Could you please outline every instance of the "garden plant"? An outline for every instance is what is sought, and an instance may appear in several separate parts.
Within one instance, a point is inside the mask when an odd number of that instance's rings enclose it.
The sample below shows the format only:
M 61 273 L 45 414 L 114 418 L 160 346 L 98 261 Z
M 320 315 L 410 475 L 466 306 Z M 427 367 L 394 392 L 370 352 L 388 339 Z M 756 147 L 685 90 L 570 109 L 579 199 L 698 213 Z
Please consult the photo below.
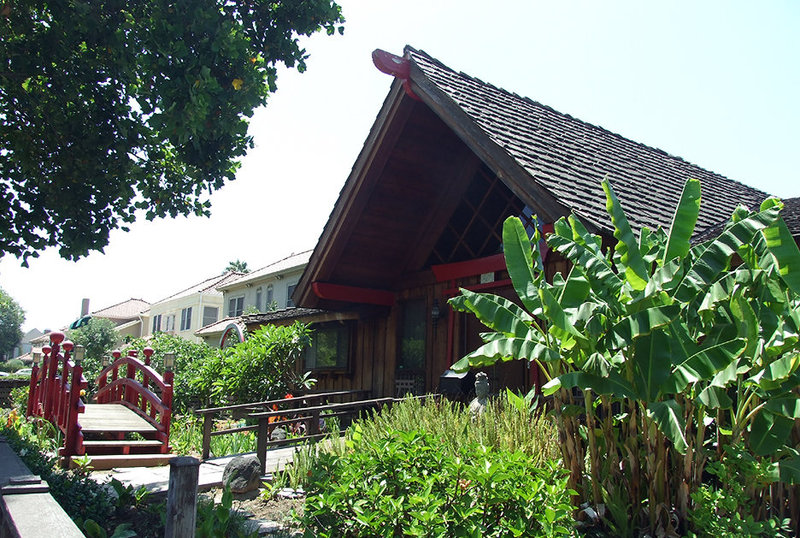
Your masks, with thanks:
M 798 384 L 800 311 L 800 253 L 780 214 L 782 203 L 770 197 L 754 212 L 740 206 L 715 234 L 694 236 L 700 205 L 700 182 L 687 181 L 669 230 L 633 230 L 608 180 L 603 183 L 616 244 L 604 244 L 602 237 L 589 233 L 576 216 L 559 219 L 548 237 L 529 237 L 519 219 L 509 218 L 504 224 L 503 239 L 507 267 L 520 304 L 497 296 L 466 291 L 450 301 L 457 310 L 474 313 L 491 331 L 483 335 L 485 344 L 456 363 L 458 369 L 485 366 L 504 360 L 521 359 L 535 362 L 548 380 L 543 392 L 552 397 L 552 408 L 559 430 L 563 460 L 570 473 L 569 486 L 579 493 L 572 502 L 591 504 L 603 530 L 617 536 L 697 533 L 734 534 L 739 521 L 759 523 L 749 530 L 754 534 L 797 533 L 800 522 L 800 448 Z M 572 263 L 569 273 L 545 280 L 541 242 Z M 715 528 L 708 527 L 709 518 L 715 518 Z

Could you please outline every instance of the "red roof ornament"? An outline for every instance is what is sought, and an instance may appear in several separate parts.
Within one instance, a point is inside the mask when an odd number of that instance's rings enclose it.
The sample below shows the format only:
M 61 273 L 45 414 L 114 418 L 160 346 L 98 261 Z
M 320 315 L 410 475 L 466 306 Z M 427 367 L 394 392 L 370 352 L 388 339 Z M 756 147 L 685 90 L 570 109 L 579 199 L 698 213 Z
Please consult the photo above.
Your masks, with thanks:
M 414 92 L 411 87 L 410 80 L 410 61 L 406 58 L 389 53 L 380 49 L 375 49 L 372 54 L 373 62 L 379 71 L 393 76 L 403 81 L 403 86 L 407 95 L 418 101 L 422 101 Z

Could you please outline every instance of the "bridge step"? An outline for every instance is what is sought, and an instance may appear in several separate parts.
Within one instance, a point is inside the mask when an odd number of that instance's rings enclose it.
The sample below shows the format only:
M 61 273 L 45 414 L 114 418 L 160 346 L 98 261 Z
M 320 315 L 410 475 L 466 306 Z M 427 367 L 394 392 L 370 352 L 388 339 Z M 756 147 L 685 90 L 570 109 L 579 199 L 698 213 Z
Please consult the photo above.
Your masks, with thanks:
M 163 442 L 156 440 L 83 440 L 83 446 L 88 449 L 91 448 L 118 448 L 131 447 L 135 448 L 156 447 L 161 447 Z
M 113 468 L 132 467 L 150 467 L 164 465 L 168 464 L 169 460 L 177 456 L 174 454 L 133 454 L 129 455 L 88 455 L 91 459 L 91 465 L 94 470 L 108 470 Z M 78 467 L 74 460 L 82 458 L 79 456 L 72 456 L 70 459 L 70 467 L 74 468 Z

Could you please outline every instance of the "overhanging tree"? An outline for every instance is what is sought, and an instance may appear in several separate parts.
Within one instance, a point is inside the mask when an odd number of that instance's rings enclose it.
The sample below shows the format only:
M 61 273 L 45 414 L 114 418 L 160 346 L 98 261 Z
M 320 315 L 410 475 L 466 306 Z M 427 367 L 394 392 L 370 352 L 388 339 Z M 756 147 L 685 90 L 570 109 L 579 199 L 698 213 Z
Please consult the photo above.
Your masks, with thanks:
M 323 29 L 329 34 L 343 31 L 341 9 L 333 0 L 286 0 L 274 2 L 243 0 L 196 0 L 191 2 L 168 0 L 77 0 L 66 2 L 25 0 L 0 3 L 0 212 L 4 216 L 0 231 L 0 255 L 11 254 L 26 260 L 48 246 L 59 246 L 63 258 L 76 259 L 93 250 L 103 250 L 111 230 L 134 221 L 138 211 L 148 218 L 209 213 L 209 194 L 234 178 L 239 160 L 252 145 L 247 119 L 276 87 L 276 65 L 281 63 L 304 72 L 307 55 L 297 40 Z
M 23 337 L 23 333 L 21 327 L 25 320 L 25 314 L 23 310 L 13 298 L 0 287 L 0 358 L 8 359 L 10 354 Z

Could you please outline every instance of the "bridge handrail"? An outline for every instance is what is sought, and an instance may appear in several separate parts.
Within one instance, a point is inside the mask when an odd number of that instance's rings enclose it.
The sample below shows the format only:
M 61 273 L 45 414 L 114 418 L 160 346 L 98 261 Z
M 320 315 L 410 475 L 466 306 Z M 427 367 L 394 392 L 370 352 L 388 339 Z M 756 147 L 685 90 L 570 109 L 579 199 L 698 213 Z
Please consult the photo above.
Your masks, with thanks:
M 164 379 L 157 371 L 150 366 L 142 362 L 138 358 L 131 356 L 121 356 L 112 363 L 104 368 L 97 376 L 97 385 L 102 389 L 108 382 L 108 378 L 109 374 L 119 374 L 120 367 L 127 365 L 132 366 L 135 370 L 140 372 L 148 379 L 153 382 L 160 391 L 166 390 L 168 384 Z M 132 376 L 126 375 L 127 379 Z
M 98 391 L 96 398 L 99 398 L 107 393 L 112 393 L 117 389 L 122 387 L 131 389 L 139 396 L 150 404 L 151 414 L 148 414 L 143 407 L 146 407 L 143 400 L 139 406 L 134 402 L 128 401 L 127 397 L 119 401 L 119 403 L 125 404 L 135 410 L 139 411 L 143 416 L 150 417 L 154 414 L 160 415 L 170 410 L 155 393 L 145 387 L 137 380 L 125 377 L 117 379 L 106 385 Z M 160 428 L 160 423 L 155 425 Z

